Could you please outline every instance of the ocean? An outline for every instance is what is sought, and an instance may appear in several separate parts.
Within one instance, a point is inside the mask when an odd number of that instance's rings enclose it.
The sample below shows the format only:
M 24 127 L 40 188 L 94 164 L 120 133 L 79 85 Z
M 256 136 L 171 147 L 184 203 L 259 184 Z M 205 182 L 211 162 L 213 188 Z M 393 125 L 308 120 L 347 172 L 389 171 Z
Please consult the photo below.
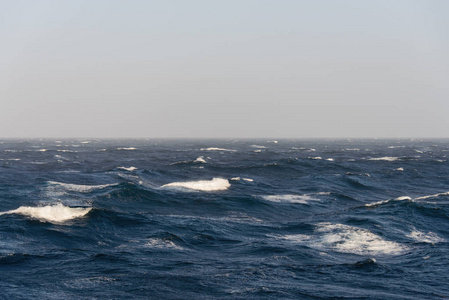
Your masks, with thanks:
M 156 139 L 98 140 L 94 139 L 4 140 L 0 141 L 0 299 L 344 299 L 449 299 L 449 140 L 392 139 L 350 140 L 299 139 L 295 140 L 160 140 Z

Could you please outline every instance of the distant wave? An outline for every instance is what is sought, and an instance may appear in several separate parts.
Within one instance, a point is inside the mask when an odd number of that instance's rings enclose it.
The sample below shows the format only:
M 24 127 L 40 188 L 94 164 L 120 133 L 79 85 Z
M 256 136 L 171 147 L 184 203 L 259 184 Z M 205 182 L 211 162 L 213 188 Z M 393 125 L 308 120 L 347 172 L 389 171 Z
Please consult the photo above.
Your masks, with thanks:
M 1 213 L 0 215 L 9 214 L 18 214 L 26 216 L 34 219 L 38 219 L 42 221 L 51 222 L 57 223 L 66 221 L 84 216 L 92 209 L 91 207 L 85 208 L 75 208 L 69 207 L 59 203 L 60 204 L 38 207 L 21 206 L 17 209 Z
M 133 147 L 122 147 L 120 148 L 115 149 L 117 150 L 137 150 L 137 148 Z M 100 151 L 99 149 L 98 151 Z
M 184 188 L 192 190 L 205 191 L 216 191 L 225 190 L 229 188 L 230 184 L 228 180 L 220 178 L 214 178 L 210 181 L 206 180 L 195 181 L 183 182 L 175 182 L 163 185 L 162 188 L 166 187 L 179 188 Z
M 206 163 L 206 161 L 203 156 L 201 156 L 197 158 L 194 162 L 201 163 Z
M 293 203 L 306 204 L 310 202 L 311 201 L 320 201 L 320 199 L 316 197 L 311 196 L 314 195 L 328 195 L 329 193 L 322 192 L 324 193 L 306 194 L 301 195 L 289 194 L 269 195 L 261 196 L 261 198 L 267 201 L 282 203 Z
M 130 167 L 118 167 L 116 168 L 128 171 L 133 171 L 137 169 L 137 168 L 132 166 Z
M 323 251 L 334 251 L 344 253 L 349 253 L 361 255 L 395 255 L 400 254 L 407 250 L 407 247 L 396 242 L 388 241 L 366 229 L 342 224 L 325 223 L 316 223 L 315 235 L 311 236 L 310 235 L 298 234 L 281 236 L 281 238 L 303 245 Z
M 53 181 L 48 181 L 49 184 L 58 186 L 62 187 L 67 190 L 71 191 L 80 192 L 90 192 L 94 190 L 101 189 L 111 186 L 117 185 L 116 183 L 112 184 L 96 185 L 82 185 L 66 183 L 59 182 Z
M 380 157 L 378 158 L 371 158 L 368 160 L 377 161 L 395 161 L 399 159 L 398 157 Z
M 222 148 L 211 147 L 209 148 L 202 148 L 199 150 L 204 151 L 223 151 L 236 152 L 237 150 L 228 149 Z
M 230 180 L 237 181 L 243 180 L 244 181 L 253 182 L 254 180 L 250 178 L 232 177 L 234 178 L 230 178 Z
M 166 249 L 181 250 L 185 250 L 183 247 L 179 246 L 171 240 L 170 239 L 152 238 L 150 239 L 149 239 L 145 245 L 152 248 Z
M 444 192 L 442 193 L 441 193 L 429 195 L 413 198 L 412 198 L 408 196 L 403 196 L 392 199 L 384 200 L 366 204 L 363 206 L 368 207 L 377 207 L 377 206 L 392 202 L 403 201 L 411 201 L 411 202 L 424 200 L 432 198 L 436 198 L 441 196 L 445 196 L 449 195 L 449 192 Z

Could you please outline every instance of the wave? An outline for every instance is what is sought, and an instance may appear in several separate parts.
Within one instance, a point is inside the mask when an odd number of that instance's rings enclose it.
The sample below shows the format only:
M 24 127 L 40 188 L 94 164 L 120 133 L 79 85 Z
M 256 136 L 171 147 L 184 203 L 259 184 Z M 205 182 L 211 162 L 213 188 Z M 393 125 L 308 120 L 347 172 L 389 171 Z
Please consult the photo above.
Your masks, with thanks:
M 199 150 L 204 151 L 223 151 L 236 152 L 237 150 L 230 149 L 220 148 L 215 147 L 212 147 L 208 148 L 202 148 Z
M 86 215 L 92 208 L 90 207 L 86 208 L 82 208 L 78 207 L 74 208 L 66 206 L 60 203 L 54 205 L 44 206 L 40 207 L 36 207 L 22 206 L 17 209 L 1 213 L 0 215 L 9 214 L 18 214 L 22 215 L 43 221 L 47 222 L 58 223 L 81 217 Z
M 237 181 L 243 180 L 244 181 L 253 182 L 254 180 L 250 178 L 232 177 L 234 178 L 230 178 L 230 180 Z
M 384 204 L 394 201 L 413 201 L 413 199 L 411 197 L 407 196 L 403 196 L 392 199 L 384 200 L 371 203 L 363 205 L 366 207 L 375 207 Z
M 371 158 L 368 160 L 377 161 L 395 161 L 399 159 L 399 157 L 380 157 L 378 158 Z
M 203 156 L 198 157 L 196 160 L 193 161 L 196 163 L 206 163 L 206 161 Z
M 115 186 L 118 183 L 99 185 L 82 185 L 66 183 L 59 182 L 53 181 L 48 181 L 49 184 L 62 187 L 66 190 L 78 192 L 90 192 L 94 190 L 101 189 L 111 186 Z
M 167 187 L 180 188 L 184 188 L 192 190 L 205 191 L 216 191 L 225 190 L 229 188 L 230 184 L 228 180 L 226 179 L 218 178 L 214 178 L 210 181 L 206 180 L 195 181 L 183 182 L 175 182 L 163 185 L 162 188 Z
M 120 148 L 115 149 L 117 150 L 137 150 L 137 148 L 133 147 L 122 147 Z M 99 149 L 98 151 L 100 151 Z
M 436 198 L 436 197 L 449 195 L 449 191 L 447 192 L 446 192 L 430 195 L 419 197 L 415 198 L 415 200 L 423 200 L 431 198 Z
M 116 168 L 128 171 L 133 171 L 137 169 L 137 168 L 132 166 L 130 167 L 118 167 Z
M 432 198 L 436 198 L 442 196 L 447 196 L 449 195 L 449 191 L 447 192 L 440 193 L 413 198 L 412 198 L 408 196 L 402 196 L 392 199 L 384 200 L 371 203 L 363 205 L 366 207 L 373 207 L 377 206 L 391 202 L 402 201 L 411 201 L 411 202 L 424 200 Z
M 149 239 L 145 245 L 152 248 L 165 249 L 184 250 L 185 250 L 183 247 L 179 246 L 171 240 L 170 239 L 152 238 L 150 239 Z
M 283 194 L 281 195 L 269 195 L 261 196 L 262 199 L 267 201 L 281 203 L 293 203 L 306 204 L 310 202 L 311 201 L 320 201 L 320 199 L 313 197 L 310 196 L 310 194 L 299 195 L 289 194 Z
M 309 235 L 299 234 L 282 236 L 281 238 L 312 248 L 323 251 L 333 251 L 343 253 L 348 253 L 362 255 L 397 255 L 402 253 L 407 250 L 407 247 L 396 242 L 388 241 L 366 229 L 342 224 L 334 224 L 325 222 L 316 224 L 315 235 Z
M 433 244 L 443 242 L 447 241 L 445 239 L 432 232 L 429 232 L 425 233 L 425 232 L 414 229 L 410 234 L 406 235 L 406 236 L 415 240 L 416 242 Z

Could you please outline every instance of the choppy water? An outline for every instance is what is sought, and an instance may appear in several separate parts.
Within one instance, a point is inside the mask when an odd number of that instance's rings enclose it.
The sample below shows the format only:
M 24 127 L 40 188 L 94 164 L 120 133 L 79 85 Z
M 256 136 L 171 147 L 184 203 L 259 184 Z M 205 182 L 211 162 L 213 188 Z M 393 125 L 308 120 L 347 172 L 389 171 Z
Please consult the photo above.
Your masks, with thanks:
M 0 144 L 0 299 L 41 299 L 168 298 L 172 299 L 207 298 L 376 299 L 437 299 L 449 297 L 449 146 L 449 140 L 249 140 L 206 140 L 202 141 L 134 140 L 111 141 L 87 140 L 2 140 Z

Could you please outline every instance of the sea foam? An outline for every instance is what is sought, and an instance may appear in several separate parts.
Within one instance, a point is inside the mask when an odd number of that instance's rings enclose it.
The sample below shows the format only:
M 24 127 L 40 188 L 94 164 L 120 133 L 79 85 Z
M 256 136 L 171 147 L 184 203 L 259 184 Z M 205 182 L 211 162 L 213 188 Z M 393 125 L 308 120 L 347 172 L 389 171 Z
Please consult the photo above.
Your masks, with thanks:
M 94 190 L 101 189 L 111 186 L 117 185 L 118 184 L 114 184 L 94 185 L 82 185 L 65 183 L 53 181 L 48 181 L 48 183 L 52 185 L 61 187 L 65 189 L 65 190 L 79 192 L 90 192 Z
M 300 195 L 286 194 L 282 194 L 284 195 L 269 195 L 261 196 L 261 198 L 267 201 L 275 202 L 280 203 L 291 203 L 306 204 L 310 202 L 311 201 L 319 201 L 319 199 L 312 197 L 308 194 Z
M 17 209 L 1 213 L 0 215 L 9 214 L 18 214 L 26 216 L 31 218 L 40 220 L 46 222 L 58 223 L 66 221 L 84 216 L 92 209 L 91 207 L 85 208 L 81 208 L 77 207 L 75 208 L 69 207 L 59 203 L 60 204 L 38 207 L 22 206 Z
M 168 187 L 177 188 L 183 188 L 192 190 L 203 191 L 216 191 L 225 190 L 229 188 L 230 184 L 228 180 L 226 179 L 218 178 L 214 178 L 210 181 L 206 180 L 195 181 L 183 182 L 175 182 L 163 185 L 162 188 Z
M 373 233 L 366 229 L 342 224 L 324 223 L 317 223 L 314 235 L 306 235 L 300 234 L 284 236 L 281 238 L 322 251 L 334 251 L 342 253 L 349 253 L 361 255 L 395 255 L 403 253 L 407 248 L 405 246 L 395 242 L 385 240 L 381 237 Z
M 215 147 L 212 147 L 208 148 L 202 148 L 199 150 L 204 151 L 223 151 L 236 152 L 237 150 L 230 149 L 220 148 Z

